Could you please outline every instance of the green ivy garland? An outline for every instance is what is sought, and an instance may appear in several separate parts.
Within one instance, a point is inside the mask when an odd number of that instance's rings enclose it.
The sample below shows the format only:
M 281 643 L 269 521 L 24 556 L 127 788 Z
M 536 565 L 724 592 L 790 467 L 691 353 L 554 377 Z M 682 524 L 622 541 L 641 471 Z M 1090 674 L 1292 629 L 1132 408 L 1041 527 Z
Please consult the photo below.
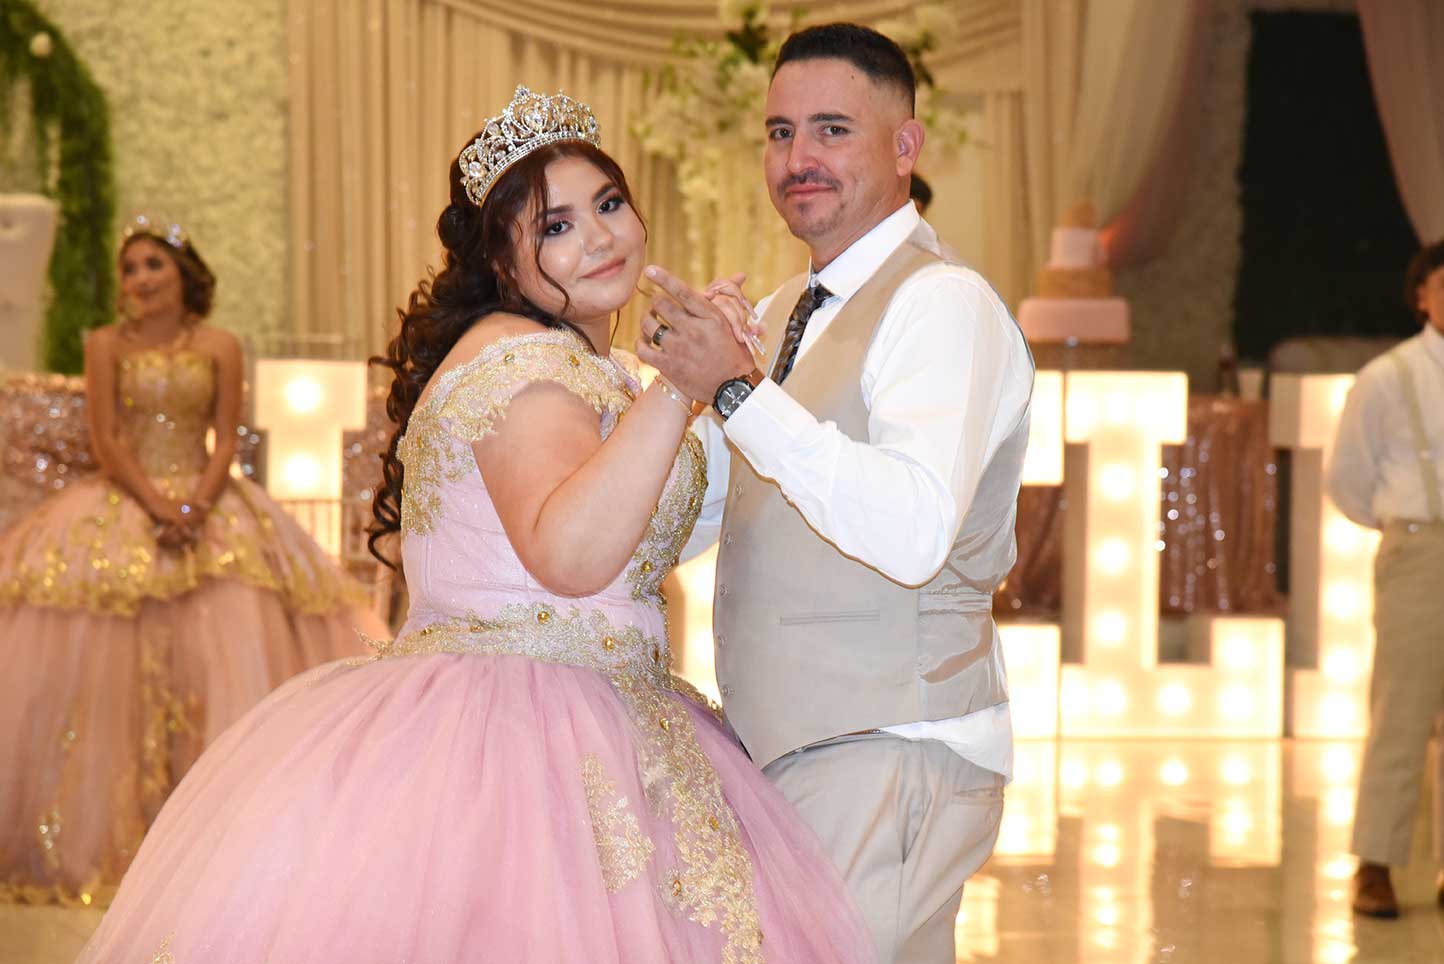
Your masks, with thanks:
M 60 205 L 59 227 L 49 269 L 52 296 L 44 329 L 42 351 L 43 363 L 54 372 L 77 373 L 83 368 L 83 336 L 86 331 L 110 320 L 114 313 L 114 277 L 111 247 L 115 200 L 108 108 L 104 93 L 55 26 L 27 0 L 0 0 L 0 106 L 8 107 L 15 82 L 23 76 L 29 82 L 36 158 L 43 184 L 50 185 L 53 157 L 56 175 L 50 193 Z

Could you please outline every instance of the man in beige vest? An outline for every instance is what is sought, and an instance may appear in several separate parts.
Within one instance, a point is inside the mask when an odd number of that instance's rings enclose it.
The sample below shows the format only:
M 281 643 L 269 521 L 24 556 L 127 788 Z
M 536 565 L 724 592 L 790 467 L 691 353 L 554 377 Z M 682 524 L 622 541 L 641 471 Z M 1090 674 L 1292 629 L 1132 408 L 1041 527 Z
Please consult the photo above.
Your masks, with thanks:
M 811 252 L 811 269 L 760 304 L 766 344 L 758 362 L 729 332 L 717 307 L 658 268 L 647 272 L 667 293 L 656 297 L 637 349 L 684 396 L 711 403 L 715 412 L 697 422 L 709 450 L 709 498 L 692 549 L 720 530 L 714 624 L 717 672 L 726 715 L 744 745 L 827 845 L 868 921 L 882 961 L 951 964 L 963 885 L 993 851 L 1013 758 L 1005 667 L 991 612 L 991 595 L 1015 561 L 1014 522 L 1026 439 L 1033 367 L 1025 341 L 999 297 L 978 274 L 942 256 L 937 237 L 909 201 L 909 180 L 925 136 L 913 113 L 914 78 L 906 57 L 892 41 L 864 27 L 836 23 L 795 33 L 780 52 L 767 99 L 766 177 L 774 206 Z
M 1406 297 L 1423 324 L 1422 332 L 1361 369 L 1343 410 L 1328 470 L 1328 490 L 1341 512 L 1357 523 L 1383 532 L 1375 564 L 1375 649 L 1370 692 L 1370 726 L 1362 760 L 1352 844 L 1360 863 L 1354 881 L 1353 910 L 1370 917 L 1397 918 L 1400 910 L 1388 868 L 1409 863 L 1413 823 L 1430 733 L 1444 705 L 1444 599 L 1440 577 L 1444 570 L 1444 243 L 1444 239 L 1421 250 L 1407 272 Z M 1444 869 L 1444 813 L 1439 798 L 1444 786 L 1436 786 L 1434 854 L 1439 867 Z M 1438 902 L 1444 907 L 1444 874 L 1441 870 L 1436 887 Z

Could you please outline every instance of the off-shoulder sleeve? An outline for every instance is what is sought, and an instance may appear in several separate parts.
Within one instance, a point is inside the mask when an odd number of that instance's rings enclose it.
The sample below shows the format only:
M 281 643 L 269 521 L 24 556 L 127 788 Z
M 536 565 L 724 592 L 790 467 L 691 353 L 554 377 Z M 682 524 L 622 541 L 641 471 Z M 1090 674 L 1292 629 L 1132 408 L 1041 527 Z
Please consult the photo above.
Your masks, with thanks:
M 569 335 L 549 332 L 501 341 L 483 351 L 475 360 L 457 368 L 455 379 L 446 388 L 437 411 L 438 422 L 451 437 L 468 444 L 486 437 L 504 416 L 511 401 L 527 386 L 539 383 L 558 384 L 583 400 L 601 416 L 614 416 L 624 410 L 629 400 L 615 374 L 600 360 L 591 355 Z

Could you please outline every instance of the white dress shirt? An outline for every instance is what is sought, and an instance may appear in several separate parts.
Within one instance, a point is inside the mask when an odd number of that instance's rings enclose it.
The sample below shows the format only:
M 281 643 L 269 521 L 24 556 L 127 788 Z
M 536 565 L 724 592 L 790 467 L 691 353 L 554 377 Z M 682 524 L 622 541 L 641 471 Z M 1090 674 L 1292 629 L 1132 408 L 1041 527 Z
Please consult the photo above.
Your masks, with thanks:
M 1430 517 L 1419 453 L 1400 374 L 1393 359 L 1381 356 L 1370 361 L 1359 373 L 1341 415 L 1327 473 L 1328 492 L 1341 512 L 1353 521 L 1376 530 L 1391 521 L 1427 521 Z M 1444 335 L 1432 325 L 1426 325 L 1423 331 L 1400 346 L 1418 395 L 1424 430 L 1440 479 L 1444 481 Z
M 761 477 L 772 479 L 815 531 L 843 552 L 905 586 L 925 586 L 940 571 L 959 533 L 986 465 L 1027 415 L 1034 367 L 1021 331 L 992 287 L 975 270 L 940 262 L 916 272 L 899 287 L 882 318 L 865 357 L 859 386 L 869 414 L 867 440 L 850 439 L 829 422 L 821 422 L 770 379 L 763 382 L 725 423 L 710 411 L 693 425 L 708 454 L 708 492 L 684 559 L 700 553 L 718 538 L 730 472 L 729 441 Z M 923 221 L 909 201 L 813 276 L 833 295 L 811 315 L 797 355 L 804 356 L 847 302 Z M 968 760 L 1011 779 L 1013 738 L 1007 704 L 955 719 L 907 724 L 886 729 L 903 737 L 940 739 Z M 988 540 L 982 551 L 993 557 L 973 561 L 999 584 L 1017 557 L 1010 516 L 1007 538 Z M 757 305 L 765 313 L 771 297 Z

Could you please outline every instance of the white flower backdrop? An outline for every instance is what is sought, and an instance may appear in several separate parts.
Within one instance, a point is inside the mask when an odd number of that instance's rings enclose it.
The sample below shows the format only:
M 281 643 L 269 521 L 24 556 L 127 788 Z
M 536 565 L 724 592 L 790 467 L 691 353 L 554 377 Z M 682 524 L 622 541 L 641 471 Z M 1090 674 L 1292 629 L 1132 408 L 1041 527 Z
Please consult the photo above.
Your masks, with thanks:
M 41 8 L 65 33 L 109 97 L 119 217 L 125 219 L 140 209 L 155 209 L 183 223 L 219 279 L 214 323 L 247 337 L 258 347 L 287 326 L 287 73 L 285 39 L 286 0 L 46 0 Z

